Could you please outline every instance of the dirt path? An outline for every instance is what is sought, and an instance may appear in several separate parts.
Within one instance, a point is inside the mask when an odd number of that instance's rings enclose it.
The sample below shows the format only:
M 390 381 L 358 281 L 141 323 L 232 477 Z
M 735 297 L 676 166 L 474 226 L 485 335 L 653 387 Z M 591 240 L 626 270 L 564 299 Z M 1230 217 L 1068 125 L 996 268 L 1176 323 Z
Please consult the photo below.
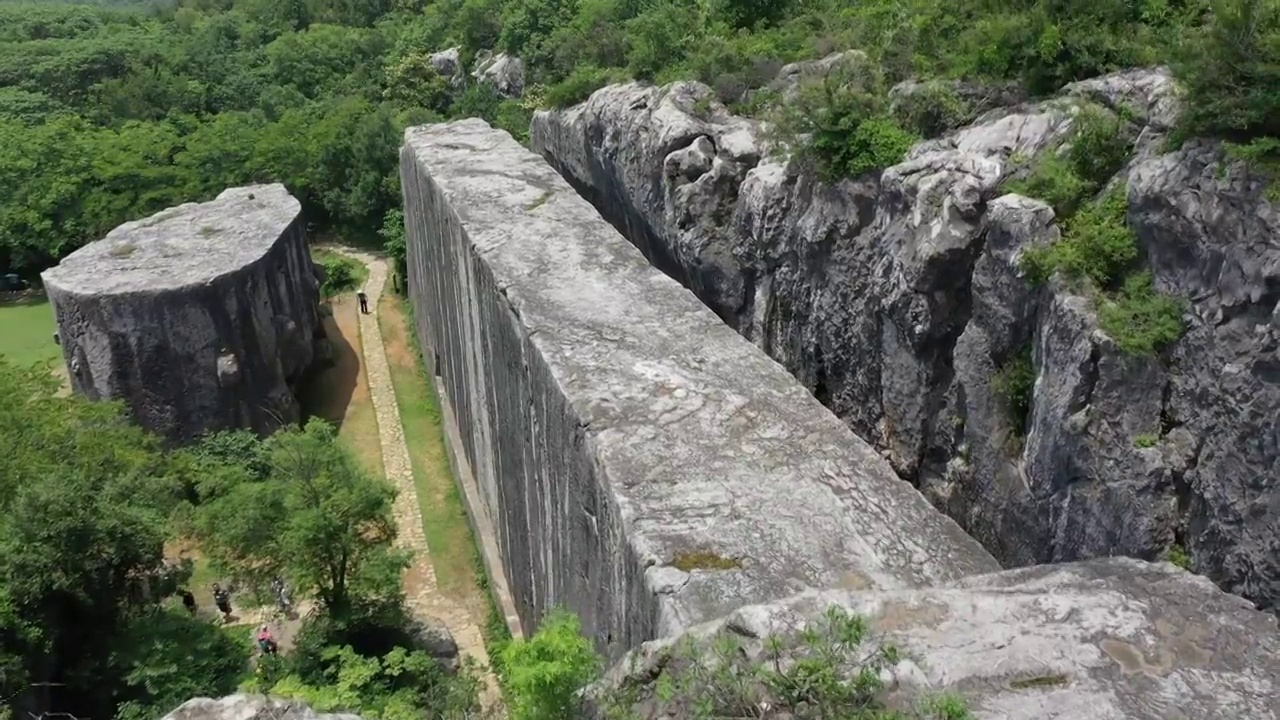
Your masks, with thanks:
M 372 255 L 344 249 L 342 253 L 366 265 L 370 272 L 363 290 L 368 298 L 369 314 L 360 314 L 360 331 L 370 391 L 377 419 L 385 475 L 398 491 L 394 509 L 398 530 L 397 544 L 413 553 L 413 561 L 404 578 L 406 596 L 410 611 L 416 616 L 443 625 L 452 633 L 462 654 L 471 656 L 487 669 L 489 661 L 479 626 L 466 607 L 439 591 L 423 527 L 423 521 L 409 454 L 378 318 L 379 301 L 387 281 L 388 267 L 385 261 Z M 486 708 L 492 708 L 498 702 L 497 686 L 491 674 L 486 669 L 483 702 Z

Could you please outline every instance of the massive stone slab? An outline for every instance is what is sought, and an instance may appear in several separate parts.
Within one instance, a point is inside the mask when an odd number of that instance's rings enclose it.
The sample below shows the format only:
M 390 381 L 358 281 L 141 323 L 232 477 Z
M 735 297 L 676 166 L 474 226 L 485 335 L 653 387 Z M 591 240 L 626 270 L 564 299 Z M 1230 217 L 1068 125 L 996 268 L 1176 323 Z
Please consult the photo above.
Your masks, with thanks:
M 768 637 L 785 638 L 806 627 L 822 632 L 821 617 L 832 606 L 867 619 L 872 632 L 865 651 L 877 643 L 893 644 L 903 659 L 887 673 L 888 701 L 904 710 L 932 695 L 960 695 L 974 716 L 983 720 L 1194 720 L 1223 719 L 1274 720 L 1280 716 L 1280 641 L 1274 617 L 1254 609 L 1248 602 L 1219 590 L 1211 582 L 1168 565 L 1118 558 L 998 572 L 928 589 L 811 592 L 769 604 L 745 607 L 720 620 L 694 628 L 686 637 L 651 641 L 611 671 L 608 687 L 625 680 L 641 687 L 635 708 L 639 718 L 688 717 L 688 707 L 656 691 L 659 672 L 678 673 L 691 657 L 715 657 L 706 647 L 726 634 L 737 639 L 747 656 L 769 663 Z M 686 699 L 697 694 L 688 690 L 674 696 Z M 791 717 L 778 711 L 760 717 Z M 680 649 L 690 639 L 695 651 Z
M 743 604 L 769 601 L 811 588 L 902 589 L 943 583 L 999 568 L 993 559 L 819 403 L 778 364 L 727 326 L 679 284 L 655 269 L 543 160 L 477 119 L 407 130 L 401 162 L 408 240 L 409 281 L 418 337 L 434 360 L 458 420 L 466 452 L 492 519 L 517 608 L 528 631 L 551 606 L 564 605 L 581 615 L 585 629 L 611 658 L 641 642 L 720 616 Z
M 116 228 L 103 239 L 74 252 L 42 276 L 57 319 L 60 339 L 73 390 L 93 399 L 122 399 L 139 425 L 175 441 L 187 441 L 213 429 L 246 428 L 263 434 L 299 419 L 299 407 L 291 389 L 314 361 L 314 340 L 321 335 L 318 282 L 309 255 L 300 205 L 280 184 L 227 189 L 212 202 L 177 206 Z

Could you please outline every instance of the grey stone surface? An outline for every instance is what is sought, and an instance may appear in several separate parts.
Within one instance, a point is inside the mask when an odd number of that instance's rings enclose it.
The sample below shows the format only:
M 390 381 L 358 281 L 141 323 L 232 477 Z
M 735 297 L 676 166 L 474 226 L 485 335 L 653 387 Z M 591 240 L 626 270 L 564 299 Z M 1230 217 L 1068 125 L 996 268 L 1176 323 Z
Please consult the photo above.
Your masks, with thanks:
M 1222 582 L 1227 588 L 1275 607 L 1280 606 L 1280 363 L 1280 210 L 1267 196 L 1267 181 L 1249 175 L 1241 164 L 1228 162 L 1220 148 L 1206 143 L 1191 143 L 1179 152 L 1154 157 L 1134 167 L 1129 177 L 1129 219 L 1153 271 L 1157 288 L 1190 299 L 1187 334 L 1172 350 L 1167 369 L 1151 383 L 1145 432 L 1157 434 L 1161 442 L 1149 452 L 1164 457 L 1181 512 L 1179 531 L 1196 566 Z
M 1276 417 L 1276 214 L 1255 180 L 1221 172 L 1210 147 L 1163 155 L 1161 138 L 1176 119 L 1177 103 L 1166 68 L 1123 72 L 1067 86 L 1059 99 L 990 110 L 966 128 L 917 144 L 897 166 L 832 185 L 820 183 L 787 158 L 770 156 L 754 123 L 725 112 L 697 83 L 611 85 L 576 107 L 535 115 L 530 145 L 547 159 L 660 269 L 690 289 L 720 317 L 788 369 L 821 401 L 1006 564 L 1018 565 L 1122 554 L 1151 559 L 1178 542 L 1190 548 L 1195 569 L 1268 608 L 1280 602 L 1280 501 Z M 1067 140 L 1074 112 L 1088 98 L 1133 120 L 1136 160 L 1113 182 L 1129 182 L 1132 221 L 1161 288 L 1192 298 L 1191 331 L 1164 359 L 1126 357 L 1098 327 L 1090 301 L 1060 286 L 1034 291 L 1020 276 L 1015 259 L 1026 245 L 1053 242 L 1059 235 L 1051 210 L 1037 203 L 1005 195 L 1002 186 L 1026 160 Z M 997 372 L 1029 350 L 1037 378 L 1030 417 L 1020 429 L 990 385 Z M 1144 434 L 1160 438 L 1154 447 L 1134 446 Z
M 438 74 L 448 80 L 453 87 L 460 87 L 465 84 L 466 75 L 460 59 L 460 47 L 452 47 L 429 55 L 429 61 Z
M 896 589 L 938 584 L 998 568 L 991 556 L 930 504 L 778 365 L 710 313 L 692 294 L 656 270 L 544 161 L 480 120 L 407 130 L 401 161 L 409 250 L 410 286 L 419 340 L 433 355 L 461 427 L 464 449 L 497 532 L 513 596 L 528 631 L 551 606 L 564 604 L 581 616 L 585 629 L 611 658 L 652 637 L 672 634 L 748 603 L 768 601 L 810 588 Z M 707 568 L 731 558 L 738 568 Z
M 1274 616 L 1259 612 L 1240 598 L 1223 593 L 1206 580 L 1167 565 L 1117 558 L 999 572 L 928 589 L 812 592 L 774 603 L 741 608 L 723 619 L 694 628 L 687 635 L 699 648 L 725 633 L 737 637 L 751 658 L 766 658 L 764 638 L 792 636 L 834 605 L 868 619 L 873 642 L 896 645 L 903 659 L 887 673 L 890 702 L 901 707 L 943 693 L 960 695 L 979 720 L 1274 720 L 1280 716 L 1280 640 Z M 674 668 L 688 656 L 676 637 L 648 643 L 612 669 L 605 687 L 627 680 L 643 688 L 635 707 L 641 718 L 687 717 L 687 707 L 658 698 L 653 680 L 669 662 Z M 779 711 L 762 717 L 788 717 Z
M 93 399 L 122 399 L 142 426 L 175 441 L 187 441 L 213 429 L 244 428 L 264 433 L 298 419 L 298 404 L 290 388 L 312 364 L 314 340 L 321 334 L 318 285 L 309 254 L 299 203 L 279 184 L 228 189 L 211 202 L 181 205 L 116 228 L 103 239 L 74 252 L 42 276 L 57 318 L 62 348 L 74 390 Z
M 477 58 L 472 75 L 477 81 L 489 84 L 502 96 L 509 99 L 522 97 L 524 91 L 525 79 L 524 64 L 520 58 L 500 53 L 495 56 L 484 55 Z
M 259 695 L 238 694 L 219 699 L 199 698 L 191 699 L 163 717 L 162 720 L 362 720 L 358 715 L 343 713 L 317 713 L 305 704 Z

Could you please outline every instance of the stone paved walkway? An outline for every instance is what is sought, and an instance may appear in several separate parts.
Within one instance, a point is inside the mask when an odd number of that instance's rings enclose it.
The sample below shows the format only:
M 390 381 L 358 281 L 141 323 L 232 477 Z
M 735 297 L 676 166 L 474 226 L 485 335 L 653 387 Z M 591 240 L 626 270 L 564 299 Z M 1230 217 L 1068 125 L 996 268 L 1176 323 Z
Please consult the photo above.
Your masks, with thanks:
M 497 710 L 499 696 L 495 680 L 487 668 L 489 660 L 480 629 L 468 609 L 439 592 L 424 533 L 422 517 L 412 468 L 377 314 L 379 301 L 387 281 L 388 265 L 382 258 L 342 248 L 341 253 L 366 265 L 370 272 L 363 289 L 367 296 L 370 314 L 360 314 L 360 330 L 367 376 L 379 430 L 383 462 L 387 479 L 399 490 L 393 510 L 398 530 L 397 544 L 413 553 L 412 566 L 406 571 L 404 582 L 408 606 L 414 616 L 446 627 L 453 635 L 462 654 L 471 656 L 485 667 L 482 701 L 487 711 Z

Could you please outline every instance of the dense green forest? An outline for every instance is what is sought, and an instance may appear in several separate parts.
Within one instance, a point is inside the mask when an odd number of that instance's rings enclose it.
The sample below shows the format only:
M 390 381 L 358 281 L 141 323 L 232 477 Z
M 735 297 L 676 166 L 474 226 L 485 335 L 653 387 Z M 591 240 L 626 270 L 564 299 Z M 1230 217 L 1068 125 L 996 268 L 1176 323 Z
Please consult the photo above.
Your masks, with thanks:
M 887 89 L 900 80 L 941 78 L 1017 83 L 1033 97 L 1051 94 L 1068 82 L 1135 65 L 1170 64 L 1183 85 L 1187 109 L 1176 137 L 1217 136 L 1265 172 L 1280 166 L 1280 0 L 288 0 L 184 0 L 51 2 L 0 0 L 0 272 L 36 273 L 126 220 L 249 182 L 280 181 L 299 197 L 314 231 L 403 249 L 397 166 L 401 132 L 412 124 L 479 115 L 523 140 L 534 109 L 574 103 L 609 81 L 698 79 L 741 112 L 771 112 L 745 92 L 765 85 L 782 64 L 855 47 L 867 53 L 867 70 L 856 91 L 811 98 L 780 115 L 832 177 L 871 171 L 894 161 L 912 140 L 933 132 L 949 98 L 908 118 L 888 112 Z M 15 708 L 53 709 L 93 718 L 155 718 L 190 696 L 229 693 L 246 681 L 256 689 L 282 688 L 323 705 L 358 706 L 370 717 L 457 716 L 475 707 L 474 676 L 447 679 L 406 640 L 385 484 L 360 472 L 320 424 L 261 440 L 237 434 L 218 436 L 191 450 L 167 451 L 126 421 L 119 406 L 56 396 L 48 375 L 18 368 L 0 359 L 0 696 Z M 220 568 L 258 582 L 279 573 L 324 607 L 291 656 L 248 678 L 245 642 L 171 605 L 180 576 L 143 584 L 162 562 L 164 542 L 179 535 L 198 537 Z M 454 45 L 467 67 L 480 51 L 507 52 L 525 59 L 528 83 L 524 99 L 504 99 L 482 82 L 454 86 L 433 71 L 428 55 Z M 1107 154 L 1099 151 L 1030 179 L 1047 199 L 1077 172 L 1077 185 L 1095 193 L 1106 177 L 1088 169 Z M 1108 228 L 1124 221 L 1105 200 L 1082 210 L 1077 228 Z M 1038 258 L 1044 272 L 1103 256 L 1082 244 L 1076 256 Z M 514 668 L 510 676 L 544 688 L 546 676 Z M 588 674 L 585 660 L 565 671 L 572 686 Z M 1078 187 L 1054 207 L 1079 203 Z M 324 494 L 298 492 L 320 479 Z M 572 628 L 555 642 L 574 643 Z
M 766 82 L 783 63 L 854 47 L 867 51 L 874 74 L 856 101 L 809 111 L 827 126 L 821 152 L 844 157 L 837 170 L 860 171 L 885 162 L 920 129 L 861 122 L 884 113 L 876 99 L 898 79 L 939 77 L 1020 82 L 1033 96 L 1051 93 L 1067 82 L 1130 66 L 1172 63 L 1186 87 L 1189 104 L 1184 134 L 1213 134 L 1253 143 L 1246 155 L 1270 159 L 1279 135 L 1280 3 L 1275 0 L 538 0 L 195 0 L 77 4 L 2 1 L 0 10 L 0 265 L 31 274 L 123 221 L 251 181 L 283 181 L 302 201 L 314 228 L 339 230 L 352 240 L 373 240 L 397 202 L 396 150 L 404 126 L 447 118 L 478 115 L 522 137 L 533 108 L 577 101 L 605 82 L 621 78 L 703 80 L 730 102 Z M 455 88 L 432 71 L 427 55 L 456 44 L 465 64 L 487 49 L 515 54 L 527 62 L 528 89 L 524 100 L 504 100 L 484 83 Z

